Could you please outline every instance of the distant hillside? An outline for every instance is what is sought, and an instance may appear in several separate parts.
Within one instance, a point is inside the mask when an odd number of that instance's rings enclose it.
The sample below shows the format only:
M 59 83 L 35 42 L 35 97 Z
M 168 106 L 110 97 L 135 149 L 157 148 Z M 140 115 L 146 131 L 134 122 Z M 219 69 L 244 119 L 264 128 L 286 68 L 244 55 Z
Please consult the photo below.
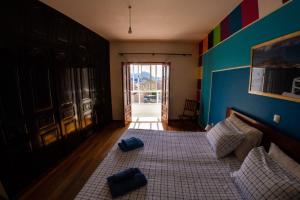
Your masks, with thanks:
M 152 76 L 152 78 L 150 74 L 150 73 L 143 71 L 142 72 L 140 75 L 140 79 L 143 80 L 150 80 L 150 76 L 152 80 L 153 80 L 156 78 Z M 137 73 L 134 74 L 135 80 L 135 81 L 139 80 L 137 78 L 139 74 Z M 156 80 L 161 80 L 161 78 L 159 77 L 157 77 Z

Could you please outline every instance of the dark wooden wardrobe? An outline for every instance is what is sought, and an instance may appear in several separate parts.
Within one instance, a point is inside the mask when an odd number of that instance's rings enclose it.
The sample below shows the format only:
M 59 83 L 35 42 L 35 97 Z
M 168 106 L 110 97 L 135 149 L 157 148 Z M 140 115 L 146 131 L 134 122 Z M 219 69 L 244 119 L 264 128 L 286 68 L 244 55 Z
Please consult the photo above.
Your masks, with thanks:
M 104 126 L 112 120 L 111 105 L 109 61 L 109 42 L 103 38 L 55 10 L 38 1 L 30 0 L 8 0 L 1 3 L 0 60 L 0 146 L 0 175 L 1 181 L 10 197 L 14 200 L 20 192 L 57 163 L 96 129 Z

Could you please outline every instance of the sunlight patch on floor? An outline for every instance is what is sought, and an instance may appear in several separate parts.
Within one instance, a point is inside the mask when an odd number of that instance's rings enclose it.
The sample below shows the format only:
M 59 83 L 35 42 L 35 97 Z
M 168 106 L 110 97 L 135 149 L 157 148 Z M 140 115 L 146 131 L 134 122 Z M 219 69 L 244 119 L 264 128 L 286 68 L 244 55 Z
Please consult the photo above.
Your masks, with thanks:
M 132 121 L 135 122 L 160 122 L 161 120 L 160 115 L 159 117 L 149 116 L 145 116 L 143 117 L 132 117 Z
M 129 129 L 140 129 L 155 130 L 163 130 L 163 126 L 161 122 L 133 122 L 135 121 L 131 122 L 130 127 L 129 125 Z

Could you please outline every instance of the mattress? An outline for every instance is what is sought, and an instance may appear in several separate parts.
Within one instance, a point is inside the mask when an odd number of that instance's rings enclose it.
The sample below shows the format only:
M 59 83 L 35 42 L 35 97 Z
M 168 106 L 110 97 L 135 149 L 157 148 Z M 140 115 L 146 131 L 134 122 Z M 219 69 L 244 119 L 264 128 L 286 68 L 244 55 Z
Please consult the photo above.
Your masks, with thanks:
M 137 167 L 144 173 L 148 180 L 147 185 L 116 199 L 219 199 L 240 199 L 242 198 L 230 175 L 230 173 L 238 169 L 241 164 L 235 157 L 231 155 L 219 160 L 215 158 L 212 150 L 203 132 L 176 132 L 128 129 L 122 138 L 137 137 L 143 140 L 144 144 L 143 148 L 124 153 L 115 145 L 94 172 L 78 194 L 75 199 L 80 200 L 95 199 L 111 199 L 111 195 L 106 180 L 108 176 L 128 168 Z

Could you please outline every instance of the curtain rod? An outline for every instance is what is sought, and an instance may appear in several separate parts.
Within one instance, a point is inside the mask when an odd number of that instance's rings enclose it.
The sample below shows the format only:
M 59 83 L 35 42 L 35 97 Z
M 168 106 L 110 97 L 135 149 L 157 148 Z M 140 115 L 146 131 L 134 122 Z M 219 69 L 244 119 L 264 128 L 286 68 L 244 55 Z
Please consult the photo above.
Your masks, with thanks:
M 132 54 L 139 55 L 154 55 L 152 56 L 157 55 L 167 55 L 182 56 L 192 56 L 192 54 L 186 53 L 130 53 L 120 52 L 119 54 L 120 56 L 127 55 L 134 55 Z

